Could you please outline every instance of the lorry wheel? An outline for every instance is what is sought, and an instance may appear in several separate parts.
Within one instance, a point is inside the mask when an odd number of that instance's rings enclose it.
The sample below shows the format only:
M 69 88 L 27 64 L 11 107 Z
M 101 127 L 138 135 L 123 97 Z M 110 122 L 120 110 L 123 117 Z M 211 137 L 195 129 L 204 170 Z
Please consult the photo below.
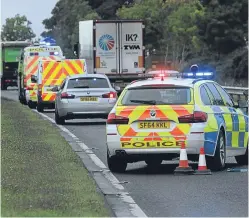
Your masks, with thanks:
M 248 147 L 247 145 L 246 153 L 243 155 L 239 156 L 235 156 L 236 162 L 240 165 L 248 165 Z
M 127 167 L 127 162 L 123 159 L 117 158 L 116 156 L 110 157 L 107 151 L 107 158 L 108 168 L 109 168 L 111 172 L 116 172 L 121 173 L 125 172 L 125 171 Z
M 44 105 L 43 107 L 42 103 L 38 103 L 37 106 L 37 111 L 39 112 L 43 112 L 44 110 Z
M 31 101 L 28 102 L 28 107 L 31 109 L 35 109 L 36 107 L 36 103 Z
M 224 169 L 225 168 L 226 154 L 226 148 L 225 135 L 223 130 L 222 129 L 219 133 L 218 137 L 217 144 L 214 157 L 206 156 L 207 166 L 210 170 L 219 171 Z
M 61 125 L 65 124 L 65 119 L 64 119 L 61 117 L 59 115 L 56 109 L 55 110 L 55 120 L 56 124 Z

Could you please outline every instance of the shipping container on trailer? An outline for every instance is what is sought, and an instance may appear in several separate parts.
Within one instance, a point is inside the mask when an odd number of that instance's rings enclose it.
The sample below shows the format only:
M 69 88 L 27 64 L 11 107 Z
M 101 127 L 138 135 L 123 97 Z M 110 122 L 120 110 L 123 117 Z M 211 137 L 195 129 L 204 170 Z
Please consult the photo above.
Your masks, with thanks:
M 144 35 L 145 28 L 143 20 L 88 20 L 88 21 L 79 21 L 79 44 L 74 47 L 79 59 L 80 58 L 86 59 L 88 68 L 88 73 L 106 74 L 114 86 L 120 86 L 122 89 L 133 80 L 140 79 L 148 76 L 145 72 L 145 58 Z

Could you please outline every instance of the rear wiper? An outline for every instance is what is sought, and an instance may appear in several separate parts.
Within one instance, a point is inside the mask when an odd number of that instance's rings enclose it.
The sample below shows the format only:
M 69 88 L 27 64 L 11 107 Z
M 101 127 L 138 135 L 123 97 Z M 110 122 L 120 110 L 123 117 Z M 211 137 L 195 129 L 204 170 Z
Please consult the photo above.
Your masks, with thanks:
M 130 102 L 136 103 L 147 104 L 152 105 L 156 105 L 156 101 L 154 100 L 130 100 Z
M 89 88 L 89 86 L 76 86 L 73 88 Z

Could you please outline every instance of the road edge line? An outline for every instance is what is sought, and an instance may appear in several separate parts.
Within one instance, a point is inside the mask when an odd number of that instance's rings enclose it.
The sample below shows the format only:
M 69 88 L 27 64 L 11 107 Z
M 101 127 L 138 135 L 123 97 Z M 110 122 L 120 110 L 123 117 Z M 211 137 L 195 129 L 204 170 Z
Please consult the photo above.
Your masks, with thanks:
M 109 172 L 108 172 L 109 176 L 105 173 L 103 173 L 103 175 L 110 184 L 114 187 L 119 190 L 120 190 L 120 194 L 121 198 L 117 198 L 122 201 L 122 204 L 128 204 L 128 208 L 131 214 L 135 217 L 147 217 L 147 216 L 144 211 L 143 211 L 129 194 L 128 192 L 124 192 L 125 188 L 121 185 L 119 180 L 117 179 L 113 173 Z M 74 139 L 75 143 L 77 143 L 83 150 L 84 151 L 89 150 L 91 149 L 69 130 L 66 127 L 58 125 L 56 123 L 53 119 L 46 115 L 37 111 L 38 110 L 32 109 L 32 111 L 33 111 L 52 123 L 58 128 L 62 131 L 67 134 Z M 86 152 L 85 154 L 90 158 L 97 167 L 101 168 L 104 172 L 108 171 L 109 171 L 107 167 L 105 165 L 94 153 L 90 153 L 90 154 Z M 119 216 L 116 212 L 117 205 L 115 206 L 116 208 L 115 209 L 110 205 L 111 208 L 113 213 L 118 217 L 125 217 L 122 215 L 123 216 Z M 82 162 L 85 167 L 89 170 L 89 168 L 86 164 Z M 99 187 L 103 194 L 103 190 Z M 95 178 L 93 177 L 92 177 L 95 181 L 96 182 Z M 130 218 L 130 215 L 126 216 Z

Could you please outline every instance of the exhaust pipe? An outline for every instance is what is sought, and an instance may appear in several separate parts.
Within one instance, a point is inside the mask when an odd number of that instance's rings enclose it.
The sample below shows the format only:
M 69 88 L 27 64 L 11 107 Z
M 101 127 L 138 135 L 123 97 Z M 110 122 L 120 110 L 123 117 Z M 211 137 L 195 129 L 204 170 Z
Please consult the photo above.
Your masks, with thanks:
M 117 156 L 125 156 L 126 154 L 127 153 L 123 150 L 116 150 L 116 152 L 115 152 Z

